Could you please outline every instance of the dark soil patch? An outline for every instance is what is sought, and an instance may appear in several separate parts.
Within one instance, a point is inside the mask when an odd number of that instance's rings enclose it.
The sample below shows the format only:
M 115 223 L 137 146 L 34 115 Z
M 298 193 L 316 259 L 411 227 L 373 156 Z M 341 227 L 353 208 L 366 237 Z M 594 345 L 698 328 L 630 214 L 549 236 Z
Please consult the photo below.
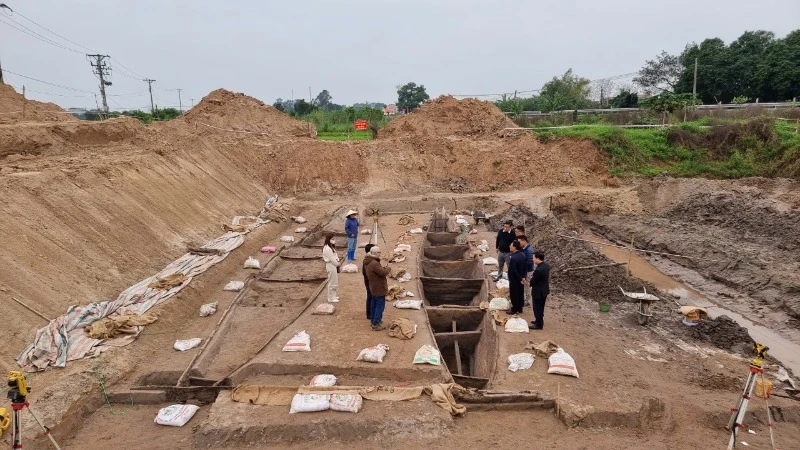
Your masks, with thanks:
M 728 317 L 723 315 L 711 320 L 704 320 L 690 330 L 693 338 L 711 343 L 717 347 L 726 350 L 737 350 L 742 347 L 747 348 L 753 341 L 746 329 L 733 320 Z

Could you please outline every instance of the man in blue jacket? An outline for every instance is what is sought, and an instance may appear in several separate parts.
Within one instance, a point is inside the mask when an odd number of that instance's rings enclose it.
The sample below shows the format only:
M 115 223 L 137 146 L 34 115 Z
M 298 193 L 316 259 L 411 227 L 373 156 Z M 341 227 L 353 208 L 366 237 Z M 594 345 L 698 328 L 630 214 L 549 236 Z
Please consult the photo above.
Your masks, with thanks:
M 347 252 L 346 259 L 349 261 L 355 261 L 355 255 L 357 244 L 359 221 L 355 218 L 358 212 L 351 209 L 347 211 L 345 223 L 345 232 L 347 236 Z
M 534 248 L 529 242 L 527 236 L 518 234 L 517 239 L 522 247 L 520 250 L 525 256 L 527 264 L 526 267 L 526 285 L 530 283 L 532 273 L 534 269 Z M 525 289 L 525 306 L 530 306 L 532 298 L 530 289 Z

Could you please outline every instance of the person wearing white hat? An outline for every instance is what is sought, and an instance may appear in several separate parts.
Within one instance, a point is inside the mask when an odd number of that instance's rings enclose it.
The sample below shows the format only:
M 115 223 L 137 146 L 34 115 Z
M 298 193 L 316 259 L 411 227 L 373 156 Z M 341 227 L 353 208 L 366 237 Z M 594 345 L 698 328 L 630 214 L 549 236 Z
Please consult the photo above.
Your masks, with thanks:
M 358 212 L 351 209 L 347 211 L 345 223 L 345 231 L 347 238 L 347 255 L 346 257 L 347 261 L 355 261 L 356 257 L 355 256 L 357 245 L 358 229 L 360 225 L 356 216 Z

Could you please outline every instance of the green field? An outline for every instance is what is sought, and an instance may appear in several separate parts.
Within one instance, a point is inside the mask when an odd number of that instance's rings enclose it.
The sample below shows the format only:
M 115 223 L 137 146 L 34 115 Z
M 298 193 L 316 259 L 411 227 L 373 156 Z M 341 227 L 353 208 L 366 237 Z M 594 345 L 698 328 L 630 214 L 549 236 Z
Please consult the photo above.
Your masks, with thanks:
M 329 131 L 327 132 L 318 132 L 318 136 L 317 136 L 319 140 L 334 141 L 361 140 L 368 140 L 372 139 L 372 131 Z
M 673 127 L 663 128 L 620 128 L 608 125 L 582 125 L 560 129 L 538 130 L 534 132 L 540 141 L 545 142 L 562 137 L 592 139 L 597 146 L 608 154 L 610 170 L 615 175 L 653 176 L 661 174 L 684 177 L 695 176 L 707 176 L 717 178 L 737 178 L 751 176 L 777 176 L 800 177 L 800 135 L 794 122 L 762 118 L 742 121 L 712 122 L 708 119 L 682 123 Z

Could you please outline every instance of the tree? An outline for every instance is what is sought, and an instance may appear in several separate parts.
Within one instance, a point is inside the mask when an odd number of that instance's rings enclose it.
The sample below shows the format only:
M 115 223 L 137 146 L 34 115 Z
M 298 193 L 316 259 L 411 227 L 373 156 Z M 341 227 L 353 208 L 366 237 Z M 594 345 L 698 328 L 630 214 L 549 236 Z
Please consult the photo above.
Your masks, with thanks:
M 328 90 L 322 90 L 317 96 L 314 101 L 313 104 L 317 106 L 322 109 L 329 109 L 332 102 L 332 97 Z
M 574 75 L 571 68 L 560 77 L 556 77 L 544 84 L 540 92 L 539 99 L 542 111 L 553 111 L 569 109 L 582 109 L 588 107 L 590 103 L 588 97 L 590 93 L 590 80 Z
M 622 89 L 619 93 L 609 101 L 609 106 L 613 108 L 634 108 L 638 107 L 639 101 L 637 93 L 632 91 L 628 89 Z
M 415 109 L 430 98 L 425 89 L 424 85 L 417 86 L 415 82 L 410 82 L 397 88 L 398 100 L 398 109 L 410 111 Z
M 782 39 L 775 41 L 767 51 L 757 71 L 757 76 L 759 87 L 759 97 L 761 101 L 785 101 L 800 97 L 800 65 L 796 62 L 800 61 L 800 30 L 795 30 Z
M 299 116 L 304 116 L 310 114 L 316 107 L 312 104 L 307 102 L 303 99 L 300 99 L 294 102 L 294 109 L 295 113 Z
M 719 38 L 706 39 L 699 44 L 688 45 L 680 57 L 684 67 L 680 80 L 677 86 L 677 92 L 692 92 L 694 80 L 694 60 L 698 60 L 697 94 L 699 99 L 706 103 L 712 103 L 727 102 L 740 93 L 731 89 L 733 84 L 732 77 L 737 76 L 729 71 L 730 61 L 725 43 Z
M 275 103 L 273 103 L 273 107 L 282 112 L 285 112 L 285 108 L 283 105 L 283 101 L 281 98 L 277 98 L 279 99 L 276 99 Z
M 675 93 L 677 85 L 683 71 L 683 66 L 679 57 L 664 51 L 653 60 L 648 60 L 639 72 L 638 76 L 632 80 L 646 89 L 653 89 Z
M 680 109 L 684 109 L 699 103 L 697 99 L 690 93 L 678 94 L 663 92 L 662 94 L 645 99 L 640 102 L 640 105 L 651 110 L 663 113 L 665 123 L 668 114 Z

